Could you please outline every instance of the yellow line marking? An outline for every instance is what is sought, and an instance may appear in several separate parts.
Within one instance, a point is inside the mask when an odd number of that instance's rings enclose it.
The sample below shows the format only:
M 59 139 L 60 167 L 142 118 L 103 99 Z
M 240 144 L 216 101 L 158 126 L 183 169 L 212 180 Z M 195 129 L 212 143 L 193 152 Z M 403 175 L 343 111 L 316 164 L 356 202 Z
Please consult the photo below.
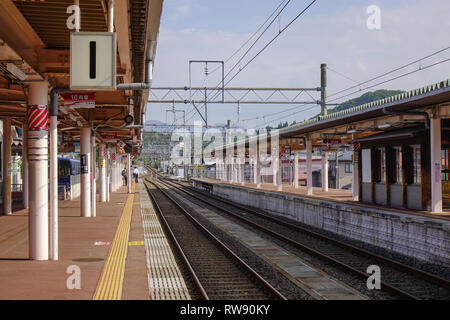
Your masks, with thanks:
M 120 300 L 121 298 L 127 252 L 131 219 L 133 203 L 134 199 L 135 183 L 132 184 L 132 192 L 128 197 L 123 210 L 112 244 L 95 292 L 93 298 L 95 300 Z
M 129 241 L 128 244 L 130 246 L 142 246 L 144 245 L 144 241 Z

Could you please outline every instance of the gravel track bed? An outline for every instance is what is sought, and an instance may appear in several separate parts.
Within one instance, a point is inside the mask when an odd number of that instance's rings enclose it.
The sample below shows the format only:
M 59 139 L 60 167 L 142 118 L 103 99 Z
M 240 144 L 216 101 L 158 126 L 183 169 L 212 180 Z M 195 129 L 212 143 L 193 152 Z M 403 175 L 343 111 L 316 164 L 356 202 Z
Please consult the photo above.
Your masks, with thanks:
M 395 299 L 395 296 L 387 292 L 375 290 L 369 290 L 366 285 L 366 281 L 347 272 L 343 273 L 341 269 L 330 263 L 298 249 L 287 245 L 282 241 L 277 239 L 258 230 L 252 230 L 261 236 L 274 242 L 290 251 L 306 261 L 316 266 L 337 279 L 349 285 L 357 290 L 373 299 Z M 304 236 L 299 236 L 297 232 L 273 222 L 268 221 L 262 218 L 256 217 L 248 213 L 212 199 L 208 198 L 209 201 L 231 209 L 235 212 L 240 214 L 246 218 L 297 241 L 314 245 L 316 238 L 310 238 L 309 243 L 305 241 Z M 414 283 L 415 290 L 422 297 L 429 299 L 449 299 L 449 291 L 444 289 L 437 290 L 434 285 L 431 285 L 413 276 L 409 276 L 411 282 L 407 283 Z M 287 222 L 292 223 L 305 228 L 312 229 L 317 232 L 370 251 L 392 258 L 392 255 L 384 255 L 386 250 L 381 250 L 377 251 L 371 250 L 373 246 L 362 246 L 360 242 L 358 246 L 354 242 L 342 237 L 338 237 L 334 234 L 313 228 L 288 219 L 280 219 Z M 395 280 L 400 277 L 404 279 L 404 273 L 399 274 L 397 271 L 387 266 L 385 268 L 382 262 L 377 263 L 381 268 L 381 270 L 388 270 L 383 276 Z M 248 226 L 243 222 L 231 217 L 225 213 L 221 214 L 250 229 L 255 229 Z M 205 206 L 202 202 L 196 199 L 190 198 L 194 203 Z M 432 269 L 436 274 L 436 270 L 442 270 L 442 267 L 433 265 Z M 430 272 L 430 268 L 424 268 L 421 264 L 422 270 Z M 406 264 L 404 260 L 400 259 L 394 259 L 398 261 Z M 403 286 L 404 290 L 408 291 L 408 286 Z M 354 255 L 356 259 L 360 259 L 359 255 Z M 416 285 L 420 282 L 420 288 Z M 414 264 L 407 264 L 416 267 Z M 273 216 L 279 219 L 279 216 Z M 418 288 L 422 292 L 417 291 Z
M 178 241 L 211 300 L 223 299 L 227 300 L 234 299 L 241 299 L 260 300 L 273 298 L 270 294 L 264 291 L 242 270 L 229 258 L 206 236 L 196 228 L 184 214 L 173 204 L 157 189 L 150 189 L 149 191 L 155 198 Z
M 243 260 L 284 296 L 290 300 L 314 300 L 311 296 L 285 276 L 275 269 L 268 262 L 246 247 L 237 239 L 221 229 L 211 222 L 201 214 L 184 204 L 185 209 L 191 214 L 206 228 Z M 173 193 L 174 191 L 168 189 L 168 193 Z M 180 204 L 179 200 L 175 200 Z M 183 196 L 178 193 L 178 195 Z

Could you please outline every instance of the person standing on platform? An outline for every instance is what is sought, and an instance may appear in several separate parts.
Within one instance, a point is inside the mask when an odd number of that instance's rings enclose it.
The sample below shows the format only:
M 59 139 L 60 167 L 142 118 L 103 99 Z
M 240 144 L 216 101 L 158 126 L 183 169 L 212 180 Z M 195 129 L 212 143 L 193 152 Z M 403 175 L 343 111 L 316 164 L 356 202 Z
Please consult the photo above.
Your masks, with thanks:
M 133 171 L 133 177 L 135 178 L 135 182 L 138 183 L 138 178 L 139 172 L 137 167 L 135 167 Z
M 123 169 L 121 174 L 123 178 L 123 185 L 126 186 L 127 186 L 127 170 L 125 169 Z

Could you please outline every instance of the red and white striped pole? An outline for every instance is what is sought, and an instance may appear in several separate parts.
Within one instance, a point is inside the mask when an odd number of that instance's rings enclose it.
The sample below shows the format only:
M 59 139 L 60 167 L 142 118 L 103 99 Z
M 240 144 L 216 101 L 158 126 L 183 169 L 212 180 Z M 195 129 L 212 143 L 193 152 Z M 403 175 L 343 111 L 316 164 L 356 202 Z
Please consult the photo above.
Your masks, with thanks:
M 48 111 L 47 107 L 48 95 L 48 84 L 45 82 L 33 82 L 29 84 L 28 99 L 28 110 L 27 114 L 28 124 L 28 146 L 29 178 L 29 257 L 33 260 L 48 260 L 49 254 L 48 205 Z
M 58 260 L 58 174 L 57 151 L 58 146 L 57 141 L 57 108 L 53 111 L 50 107 L 50 118 L 49 116 L 50 124 L 49 132 L 50 142 L 50 153 L 49 151 L 50 159 L 50 260 Z

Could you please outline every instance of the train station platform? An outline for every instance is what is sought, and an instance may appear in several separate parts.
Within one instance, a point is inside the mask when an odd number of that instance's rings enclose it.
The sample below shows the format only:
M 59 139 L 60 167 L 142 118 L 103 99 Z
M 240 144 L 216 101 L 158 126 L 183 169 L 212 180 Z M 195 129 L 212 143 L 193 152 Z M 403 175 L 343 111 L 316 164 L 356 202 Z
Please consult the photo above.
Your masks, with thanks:
M 426 217 L 434 219 L 450 220 L 450 209 L 440 213 L 430 213 L 425 211 L 406 209 L 391 208 L 354 201 L 352 197 L 352 191 L 343 189 L 330 189 L 327 191 L 323 191 L 322 188 L 313 187 L 313 195 L 307 195 L 307 190 L 306 186 L 300 186 L 296 188 L 288 184 L 283 184 L 282 191 L 278 191 L 275 185 L 268 183 L 262 183 L 261 188 L 257 188 L 256 184 L 252 183 L 245 183 L 245 187 L 250 189 L 271 191 L 272 192 L 279 192 L 286 194 L 296 195 L 309 198 L 326 200 L 340 202 L 370 208 L 386 209 L 390 211 L 395 212 Z M 208 178 L 201 178 L 204 182 L 227 184 L 237 186 L 242 186 L 240 183 L 231 183 Z M 445 208 L 450 207 L 450 199 L 443 199 L 444 205 Z
M 148 285 L 140 202 L 140 187 L 133 185 L 131 194 L 127 193 L 126 187 L 120 187 L 117 192 L 111 193 L 110 202 L 97 202 L 96 218 L 80 218 L 80 202 L 78 198 L 72 201 L 59 201 L 59 261 L 37 261 L 28 259 L 28 210 L 19 210 L 8 216 L 0 216 L 0 300 L 7 299 L 57 299 L 84 299 L 150 299 Z M 80 280 L 80 289 L 77 288 L 77 279 Z
M 257 188 L 255 184 L 248 183 L 244 185 L 206 178 L 196 178 L 191 179 L 193 186 L 223 198 L 248 206 L 260 209 L 272 214 L 305 224 L 324 231 L 329 232 L 371 245 L 428 263 L 450 266 L 450 216 L 446 213 L 438 215 L 417 211 L 396 209 L 371 205 L 353 201 L 351 191 L 330 189 L 327 193 L 318 188 L 314 188 L 312 196 L 306 195 L 306 187 L 295 188 L 288 185 L 283 185 L 283 191 L 277 191 L 277 186 L 270 184 L 261 184 L 261 188 Z

